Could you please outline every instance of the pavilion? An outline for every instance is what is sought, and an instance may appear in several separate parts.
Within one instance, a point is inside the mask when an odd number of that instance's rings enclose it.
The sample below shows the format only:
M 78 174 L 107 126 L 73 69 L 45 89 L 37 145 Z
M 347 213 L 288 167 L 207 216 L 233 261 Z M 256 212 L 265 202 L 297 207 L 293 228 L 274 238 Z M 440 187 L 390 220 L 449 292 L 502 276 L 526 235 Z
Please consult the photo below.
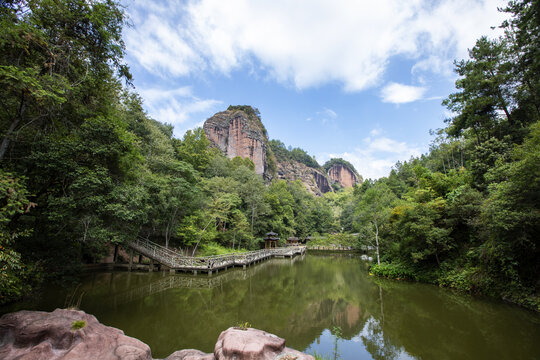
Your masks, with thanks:
M 277 244 L 280 239 L 278 236 L 278 234 L 271 231 L 267 233 L 266 234 L 264 239 L 265 243 L 265 249 L 273 248 L 277 248 Z

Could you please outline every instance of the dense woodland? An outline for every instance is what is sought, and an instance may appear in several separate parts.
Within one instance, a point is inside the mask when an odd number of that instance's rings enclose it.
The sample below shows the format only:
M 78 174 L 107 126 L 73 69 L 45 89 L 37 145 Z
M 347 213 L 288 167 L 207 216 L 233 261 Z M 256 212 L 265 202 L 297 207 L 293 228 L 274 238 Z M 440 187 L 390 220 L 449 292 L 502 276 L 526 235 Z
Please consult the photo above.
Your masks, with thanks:
M 316 240 L 357 246 L 372 245 L 376 250 L 373 273 L 384 276 L 420 280 L 471 292 L 498 296 L 539 311 L 540 161 L 540 6 L 536 0 L 511 1 L 504 10 L 510 19 L 501 25 L 505 35 L 496 40 L 479 38 L 468 60 L 456 61 L 457 91 L 443 103 L 455 116 L 447 120 L 447 127 L 438 131 L 428 154 L 396 165 L 388 177 L 315 197 L 300 182 L 266 181 L 256 173 L 250 159 L 228 159 L 210 146 L 201 128 L 186 133 L 182 139 L 173 138 L 171 126 L 150 118 L 144 111 L 141 98 L 132 90 L 130 70 L 123 60 L 124 46 L 121 35 L 126 20 L 123 8 L 114 0 L 31 0 L 23 1 L 7 0 L 0 7 L 0 84 L 2 91 L 0 114 L 0 184 L 2 191 L 0 206 L 0 303 L 16 300 L 47 280 L 70 281 L 78 274 L 83 263 L 98 262 L 115 245 L 121 245 L 140 236 L 189 253 L 200 255 L 259 248 L 263 234 L 271 229 L 283 237 L 333 234 Z M 302 149 L 289 149 L 275 139 L 269 144 L 277 160 L 296 160 L 313 168 L 324 169 Z

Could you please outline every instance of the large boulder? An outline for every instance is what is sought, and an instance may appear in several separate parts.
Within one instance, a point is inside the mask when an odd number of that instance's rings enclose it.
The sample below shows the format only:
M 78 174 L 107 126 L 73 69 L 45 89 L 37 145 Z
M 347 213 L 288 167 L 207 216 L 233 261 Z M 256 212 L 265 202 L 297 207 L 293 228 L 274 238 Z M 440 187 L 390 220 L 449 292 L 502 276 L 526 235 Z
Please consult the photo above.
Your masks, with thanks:
M 215 346 L 214 353 L 216 360 L 272 360 L 276 359 L 291 360 L 314 360 L 313 356 L 285 347 L 285 340 L 274 335 L 260 330 L 251 328 L 245 329 L 234 328 L 232 327 L 221 333 Z
M 82 311 L 62 309 L 57 309 L 53 312 L 23 311 L 7 314 L 0 318 L 0 359 L 9 360 L 57 359 L 68 360 L 92 360 L 96 359 L 107 360 L 125 359 L 130 360 L 152 360 L 151 351 L 148 345 L 134 338 L 126 336 L 121 330 L 103 325 L 93 316 Z

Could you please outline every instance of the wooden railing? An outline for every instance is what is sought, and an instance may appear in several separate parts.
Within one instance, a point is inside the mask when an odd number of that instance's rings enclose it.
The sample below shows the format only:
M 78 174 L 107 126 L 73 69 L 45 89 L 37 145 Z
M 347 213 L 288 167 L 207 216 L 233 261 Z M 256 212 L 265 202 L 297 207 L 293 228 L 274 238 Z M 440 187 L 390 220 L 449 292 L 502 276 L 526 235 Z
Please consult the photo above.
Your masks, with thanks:
M 185 256 L 173 250 L 152 242 L 145 239 L 139 238 L 129 244 L 130 247 L 139 253 L 172 269 L 210 271 L 227 267 L 248 265 L 257 261 L 277 256 L 292 256 L 305 253 L 305 246 L 295 246 L 283 248 L 265 249 L 249 252 L 221 255 L 202 257 L 191 257 Z

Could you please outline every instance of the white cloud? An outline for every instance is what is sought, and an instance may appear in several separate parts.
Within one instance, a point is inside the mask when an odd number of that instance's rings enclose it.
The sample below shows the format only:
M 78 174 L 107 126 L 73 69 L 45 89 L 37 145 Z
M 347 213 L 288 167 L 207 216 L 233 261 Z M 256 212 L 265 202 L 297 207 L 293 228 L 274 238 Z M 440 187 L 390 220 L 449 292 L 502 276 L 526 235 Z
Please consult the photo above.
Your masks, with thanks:
M 425 87 L 420 87 L 401 84 L 392 82 L 386 85 L 381 91 L 380 95 L 383 102 L 398 104 L 413 102 L 422 99 L 426 89 Z
M 306 121 L 311 122 L 309 121 L 315 120 L 320 122 L 323 124 L 336 120 L 338 118 L 338 114 L 333 110 L 329 108 L 324 107 L 321 111 L 317 111 L 311 116 L 306 118 Z
M 422 150 L 418 146 L 394 140 L 381 134 L 381 130 L 375 128 L 370 132 L 370 136 L 364 139 L 362 145 L 352 151 L 336 154 L 324 154 L 318 157 L 324 162 L 331 158 L 342 158 L 352 163 L 363 178 L 377 179 L 384 176 L 388 176 L 391 169 L 397 161 L 409 160 L 412 156 L 416 157 L 422 155 Z
M 202 125 L 205 119 L 211 115 L 222 102 L 218 100 L 210 99 L 200 99 L 193 95 L 189 87 L 182 87 L 174 89 L 162 89 L 158 88 L 142 89 L 138 91 L 145 101 L 145 107 L 151 117 L 159 121 L 169 123 L 174 126 L 174 132 L 177 137 L 181 137 L 186 130 Z
M 191 0 L 186 2 L 170 0 L 160 4 L 150 1 L 132 3 L 128 9 L 135 27 L 125 30 L 128 55 L 148 71 L 163 76 L 186 76 L 208 71 L 226 74 L 243 67 L 259 71 L 279 82 L 291 84 L 300 89 L 331 83 L 340 83 L 346 91 L 359 91 L 379 84 L 391 59 L 397 56 L 412 59 L 415 63 L 411 70 L 417 75 L 421 72 L 450 73 L 452 59 L 465 57 L 479 35 L 492 33 L 490 26 L 499 25 L 504 16 L 496 8 L 505 4 L 505 0 L 418 0 L 340 1 L 338 6 L 334 0 L 274 0 L 260 1 L 238 0 Z

